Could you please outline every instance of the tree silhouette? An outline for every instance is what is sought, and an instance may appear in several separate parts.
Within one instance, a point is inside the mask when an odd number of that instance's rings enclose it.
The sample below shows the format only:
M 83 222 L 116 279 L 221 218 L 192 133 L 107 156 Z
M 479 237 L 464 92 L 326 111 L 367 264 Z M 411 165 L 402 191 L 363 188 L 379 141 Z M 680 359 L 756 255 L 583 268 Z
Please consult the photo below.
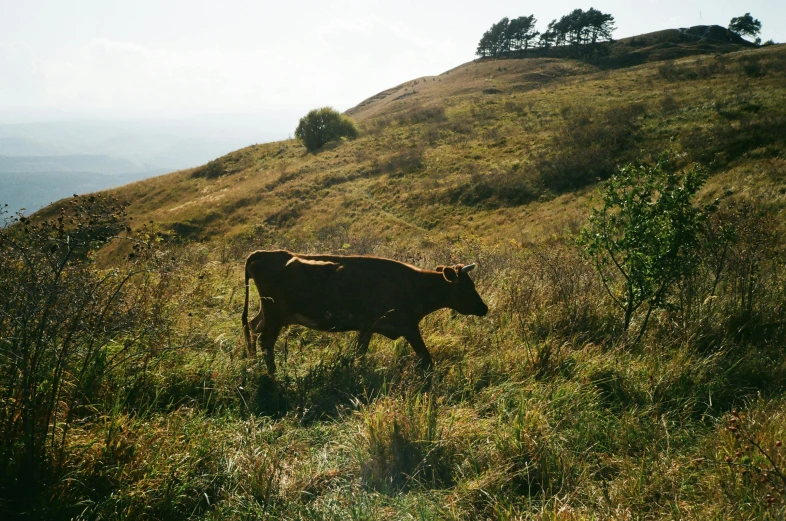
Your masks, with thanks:
M 478 45 L 476 54 L 481 57 L 497 57 L 518 54 L 529 49 L 534 39 L 539 36 L 538 46 L 545 49 L 555 46 L 570 46 L 576 54 L 592 54 L 596 48 L 596 44 L 611 40 L 611 34 L 615 30 L 614 17 L 610 14 L 604 13 L 594 8 L 588 10 L 576 9 L 547 25 L 547 30 L 542 33 L 537 31 L 535 25 L 537 21 L 533 15 L 519 17 L 512 19 L 504 17 L 484 33 Z
M 732 18 L 729 24 L 728 29 L 740 35 L 748 35 L 754 37 L 760 33 L 762 25 L 758 19 L 754 19 L 748 12 L 744 16 Z
M 547 49 L 556 43 L 556 39 L 557 33 L 555 27 L 557 23 L 557 19 L 551 21 L 547 27 L 546 31 L 540 34 L 540 38 L 538 44 L 541 47 Z
M 591 7 L 585 14 L 588 23 L 589 37 L 589 43 L 594 44 L 598 42 L 611 41 L 611 34 L 616 28 L 614 24 L 614 18 L 611 14 L 603 13 Z
M 477 49 L 476 54 L 481 57 L 488 57 L 493 55 L 493 50 L 494 44 L 491 35 L 491 31 L 487 29 L 484 33 L 478 45 Z
M 515 52 L 528 49 L 532 40 L 539 34 L 535 27 L 536 20 L 533 15 L 515 18 L 511 20 L 507 17 L 502 18 L 499 22 L 493 24 L 489 30 L 485 31 L 477 47 L 476 54 L 481 57 L 490 57 L 509 56 Z
M 509 25 L 509 19 L 505 17 L 495 24 L 493 24 L 490 30 L 490 37 L 493 43 L 492 46 L 492 56 L 498 56 L 510 51 L 510 38 L 508 29 Z
M 508 28 L 508 32 L 510 36 L 512 50 L 517 51 L 529 49 L 530 41 L 540 34 L 535 27 L 536 20 L 533 14 L 529 16 L 522 16 L 511 20 Z

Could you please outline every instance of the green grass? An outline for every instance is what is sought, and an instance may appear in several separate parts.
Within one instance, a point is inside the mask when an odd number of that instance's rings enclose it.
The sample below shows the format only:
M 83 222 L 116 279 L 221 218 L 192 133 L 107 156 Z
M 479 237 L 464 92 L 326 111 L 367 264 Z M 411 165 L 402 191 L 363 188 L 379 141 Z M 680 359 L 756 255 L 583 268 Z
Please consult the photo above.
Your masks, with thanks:
M 91 401 L 72 419 L 61 451 L 45 461 L 49 480 L 37 490 L 23 490 L 11 471 L 0 482 L 0 510 L 27 519 L 498 519 L 782 519 L 786 514 L 785 450 L 786 418 L 786 281 L 782 267 L 786 97 L 786 48 L 778 46 L 720 56 L 698 56 L 610 71 L 582 63 L 549 58 L 478 62 L 394 88 L 351 111 L 362 130 L 360 137 L 309 155 L 294 140 L 253 146 L 216 160 L 205 175 L 186 170 L 112 191 L 129 202 L 134 224 L 155 220 L 154 259 L 174 259 L 149 280 L 167 285 L 133 286 L 139 308 L 159 321 L 129 326 L 128 339 L 145 330 L 147 363 L 119 366 L 91 389 Z M 478 262 L 473 278 L 491 311 L 484 319 L 440 311 L 422 321 L 423 336 L 436 362 L 433 375 L 423 376 L 407 343 L 375 337 L 365 358 L 354 359 L 354 335 L 320 333 L 294 326 L 281 336 L 276 351 L 279 373 L 271 380 L 260 360 L 244 359 L 239 319 L 242 306 L 242 261 L 250 249 L 277 246 L 295 250 L 367 253 L 392 257 L 427 268 L 450 262 Z M 594 183 L 623 161 L 652 159 L 669 150 L 684 164 L 701 159 L 713 170 L 702 199 L 722 198 L 720 218 L 739 232 L 716 291 L 692 303 L 655 313 L 642 343 L 633 345 L 623 337 L 621 319 L 574 240 L 593 204 Z M 126 266 L 118 260 L 129 246 L 117 246 L 89 270 Z M 18 432 L 1 431 L 4 455 L 20 450 Z M 0 380 L 1 411 L 13 410 L 16 398 Z M 692 284 L 704 292 L 712 274 L 704 270 Z M 3 357 L 3 375 L 15 366 Z
M 38 508 L 47 518 L 245 519 L 258 516 L 274 519 L 464 519 L 711 518 L 777 519 L 785 513 L 782 493 L 767 507 L 769 486 L 782 486 L 763 452 L 743 448 L 754 438 L 782 469 L 786 453 L 774 444 L 784 437 L 786 358 L 778 345 L 786 336 L 782 325 L 768 338 L 738 339 L 729 331 L 710 349 L 698 337 L 699 320 L 688 327 L 675 327 L 675 315 L 660 315 L 642 346 L 630 347 L 618 336 L 619 319 L 580 259 L 548 250 L 480 249 L 475 252 L 489 263 L 477 282 L 492 311 L 488 318 L 452 318 L 447 310 L 426 318 L 422 330 L 437 363 L 433 376 L 424 378 L 407 343 L 375 338 L 365 359 L 352 358 L 352 335 L 332 335 L 292 328 L 278 344 L 279 376 L 272 382 L 260 362 L 242 358 L 242 340 L 237 323 L 241 302 L 231 293 L 241 285 L 231 264 L 221 264 L 219 246 L 187 246 L 201 266 L 203 291 L 193 292 L 186 283 L 177 301 L 192 312 L 177 319 L 173 350 L 160 354 L 148 370 L 144 388 L 124 402 L 96 402 L 94 412 L 72 427 L 62 461 L 53 468 L 55 479 L 39 496 Z M 738 440 L 728 428 L 733 408 L 745 419 L 743 437 Z M 121 373 L 106 381 L 116 398 L 124 396 Z M 723 330 L 722 317 L 702 316 Z M 768 298 L 768 306 L 783 305 L 782 296 Z M 462 256 L 467 245 L 458 245 L 450 254 Z

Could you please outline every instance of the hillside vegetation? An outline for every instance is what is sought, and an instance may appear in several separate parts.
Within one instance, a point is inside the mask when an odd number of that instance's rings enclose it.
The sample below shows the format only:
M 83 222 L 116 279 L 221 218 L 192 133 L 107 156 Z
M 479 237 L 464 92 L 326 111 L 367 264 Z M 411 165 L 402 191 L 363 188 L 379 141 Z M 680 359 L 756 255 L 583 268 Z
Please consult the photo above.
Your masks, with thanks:
M 387 89 L 346 112 L 359 125 L 359 136 L 310 153 L 296 140 L 249 146 L 195 169 L 180 171 L 93 196 L 64 201 L 3 231 L 0 290 L 4 296 L 0 402 L 0 511 L 32 519 L 593 519 L 782 519 L 786 513 L 786 274 L 783 270 L 786 157 L 786 46 L 660 59 L 660 36 L 644 35 L 627 50 L 651 49 L 635 66 L 615 68 L 557 57 L 478 61 Z M 253 249 L 277 247 L 296 251 L 377 254 L 432 268 L 439 264 L 478 262 L 473 278 L 491 313 L 483 318 L 436 312 L 422 322 L 423 337 L 436 362 L 433 374 L 423 375 L 407 343 L 375 337 L 365 358 L 354 359 L 354 336 L 292 328 L 278 341 L 276 381 L 269 377 L 261 360 L 244 359 L 241 326 L 243 257 Z M 677 169 L 700 163 L 710 175 L 695 204 L 719 202 L 707 224 L 696 270 L 677 281 L 667 305 L 654 312 L 640 341 L 622 331 L 626 324 L 576 238 L 599 201 L 597 188 L 624 163 L 654 164 L 666 154 Z

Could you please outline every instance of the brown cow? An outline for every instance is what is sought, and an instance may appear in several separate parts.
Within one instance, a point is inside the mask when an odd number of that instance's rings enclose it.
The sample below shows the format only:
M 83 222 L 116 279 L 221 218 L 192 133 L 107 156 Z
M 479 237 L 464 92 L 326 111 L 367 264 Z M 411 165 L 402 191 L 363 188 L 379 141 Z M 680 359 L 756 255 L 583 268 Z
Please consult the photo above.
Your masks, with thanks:
M 252 252 L 248 257 L 245 266 L 245 300 L 242 322 L 249 355 L 256 356 L 256 340 L 261 342 L 269 374 L 275 373 L 274 346 L 282 327 L 297 324 L 318 330 L 339 332 L 358 331 L 358 354 L 366 353 L 372 334 L 377 333 L 392 339 L 403 337 L 409 342 L 425 367 L 431 367 L 431 357 L 422 339 L 418 324 L 426 315 L 443 308 L 451 308 L 463 314 L 486 316 L 488 308 L 477 292 L 468 274 L 476 265 L 441 266 L 433 271 L 420 269 L 398 261 L 368 256 L 312 255 L 296 254 L 282 250 Z M 248 322 L 249 279 L 253 279 L 261 299 L 260 312 Z M 252 340 L 252 333 L 259 336 Z

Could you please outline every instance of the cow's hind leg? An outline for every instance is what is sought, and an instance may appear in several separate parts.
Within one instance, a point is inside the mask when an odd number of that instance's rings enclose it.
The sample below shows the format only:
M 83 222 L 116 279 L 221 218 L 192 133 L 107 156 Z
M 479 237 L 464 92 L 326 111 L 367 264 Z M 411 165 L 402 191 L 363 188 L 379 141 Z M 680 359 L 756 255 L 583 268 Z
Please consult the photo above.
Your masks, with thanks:
M 276 369 L 274 353 L 274 347 L 281 329 L 280 325 L 272 323 L 268 321 L 264 325 L 263 329 L 260 335 L 260 342 L 261 346 L 264 351 L 264 355 L 269 375 L 274 376 Z
M 362 357 L 367 353 L 370 341 L 373 334 L 371 331 L 366 331 L 360 330 L 358 334 L 356 341 L 356 353 L 358 357 Z
M 263 327 L 264 320 L 264 312 L 260 309 L 259 313 L 251 319 L 245 332 L 247 340 L 247 347 L 249 351 L 247 355 L 253 358 L 256 358 L 256 345 L 259 340 L 260 333 Z

